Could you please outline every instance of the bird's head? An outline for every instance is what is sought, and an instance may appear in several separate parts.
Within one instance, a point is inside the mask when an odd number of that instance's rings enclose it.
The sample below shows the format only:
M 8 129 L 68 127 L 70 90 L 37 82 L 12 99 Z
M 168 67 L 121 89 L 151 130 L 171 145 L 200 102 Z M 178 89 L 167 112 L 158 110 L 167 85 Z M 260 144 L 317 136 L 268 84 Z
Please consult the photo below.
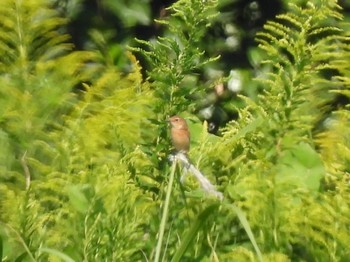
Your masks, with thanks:
M 170 123 L 172 128 L 179 129 L 187 129 L 188 127 L 186 121 L 181 117 L 176 115 L 171 117 L 170 116 L 169 121 Z

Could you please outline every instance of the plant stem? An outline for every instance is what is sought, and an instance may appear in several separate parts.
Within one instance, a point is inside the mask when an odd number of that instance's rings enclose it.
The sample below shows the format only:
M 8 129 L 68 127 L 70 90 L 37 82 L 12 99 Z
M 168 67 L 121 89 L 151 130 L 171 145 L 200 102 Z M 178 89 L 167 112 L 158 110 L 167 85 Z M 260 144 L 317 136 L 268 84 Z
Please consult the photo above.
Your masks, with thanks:
M 157 244 L 155 257 L 154 262 L 159 262 L 163 238 L 164 235 L 166 222 L 167 220 L 171 194 L 173 182 L 174 180 L 176 167 L 177 163 L 177 159 L 175 158 L 173 162 L 168 184 L 167 189 L 163 212 L 159 231 L 159 235 Z

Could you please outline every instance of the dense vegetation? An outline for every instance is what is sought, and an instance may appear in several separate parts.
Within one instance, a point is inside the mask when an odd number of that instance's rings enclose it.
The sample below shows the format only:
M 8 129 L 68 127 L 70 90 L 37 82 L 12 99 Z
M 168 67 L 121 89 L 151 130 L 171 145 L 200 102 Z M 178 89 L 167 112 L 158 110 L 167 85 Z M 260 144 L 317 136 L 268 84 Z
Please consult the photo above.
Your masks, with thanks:
M 156 39 L 133 41 L 127 50 L 121 48 L 113 49 L 104 35 L 94 29 L 91 33 L 93 49 L 76 50 L 70 41 L 68 18 L 75 12 L 69 8 L 64 12 L 49 0 L 2 0 L 0 11 L 0 257 L 3 261 L 344 261 L 350 260 L 350 116 L 348 103 L 350 96 L 350 26 L 336 0 L 293 1 L 256 34 L 256 46 L 249 51 L 253 67 L 235 92 L 226 89 L 221 93 L 219 87 L 235 79 L 237 74 L 203 77 L 213 64 L 223 66 L 224 62 L 209 47 L 207 36 L 220 19 L 219 10 L 227 1 L 205 0 L 180 0 L 173 4 L 159 22 L 164 34 Z M 225 197 L 222 201 L 204 191 L 193 177 L 188 175 L 184 184 L 180 180 L 183 170 L 168 161 L 171 150 L 166 119 L 173 114 L 181 114 L 189 121 L 192 137 L 191 159 Z M 223 108 L 227 115 L 234 112 L 235 120 L 220 122 L 223 127 L 215 135 L 207 133 L 208 123 L 199 119 L 203 116 L 202 108 L 212 106 L 212 100 L 225 100 Z M 169 201 L 164 201 L 169 190 L 169 179 L 176 174 Z M 160 232 L 164 233 L 163 242 L 158 242 Z M 139 59 L 143 59 L 146 70 L 141 68 Z

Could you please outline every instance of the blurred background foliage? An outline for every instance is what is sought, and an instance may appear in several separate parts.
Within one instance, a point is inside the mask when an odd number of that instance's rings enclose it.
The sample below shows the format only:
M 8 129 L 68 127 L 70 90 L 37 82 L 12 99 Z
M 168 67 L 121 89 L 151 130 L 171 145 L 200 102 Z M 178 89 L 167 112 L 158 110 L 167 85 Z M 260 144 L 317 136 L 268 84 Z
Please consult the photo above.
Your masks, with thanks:
M 242 105 L 235 97 L 237 93 L 242 93 L 254 99 L 263 90 L 260 84 L 252 80 L 267 71 L 261 63 L 263 57 L 262 52 L 256 45 L 255 36 L 267 20 L 272 19 L 278 14 L 288 11 L 290 2 L 286 0 L 220 0 L 216 9 L 221 13 L 212 22 L 199 47 L 205 51 L 207 57 L 215 57 L 219 55 L 220 59 L 205 66 L 193 74 L 187 76 L 182 86 L 201 86 L 201 92 L 190 95 L 190 99 L 196 105 L 193 111 L 200 119 L 209 121 L 208 131 L 215 134 L 229 121 L 238 117 L 235 107 Z M 170 36 L 169 28 L 154 21 L 169 16 L 167 8 L 176 1 L 137 0 L 125 1 L 101 0 L 91 1 L 73 0 L 71 1 L 56 1 L 57 9 L 70 19 L 67 28 L 77 49 L 97 49 L 106 56 L 108 62 L 126 72 L 130 69 L 125 51 L 128 46 L 136 46 L 135 38 L 154 42 L 158 36 Z M 343 7 L 344 21 L 350 20 L 350 3 L 345 0 L 340 0 L 339 5 Z M 331 104 L 336 107 L 347 103 L 347 99 L 343 96 L 337 96 Z M 142 56 L 138 56 L 143 68 L 143 73 L 150 68 Z M 295 0 L 293 3 L 304 7 L 307 1 L 301 0 Z M 234 107 L 231 99 L 235 99 Z
M 0 258 L 5 261 L 153 261 L 168 176 L 170 146 L 166 118 L 178 112 L 188 120 L 192 136 L 191 158 L 226 197 L 222 205 L 198 189 L 198 183 L 190 177 L 185 184 L 175 183 L 169 211 L 164 259 L 179 258 L 183 261 L 256 261 L 260 258 L 232 206 L 237 205 L 246 215 L 257 242 L 266 261 L 349 261 L 350 196 L 349 192 L 350 120 L 348 108 L 350 79 L 349 38 L 350 4 L 345 0 L 338 2 L 343 9 L 338 9 L 335 1 L 240 0 L 200 1 L 192 0 L 166 1 L 136 0 L 1 0 L 0 9 Z

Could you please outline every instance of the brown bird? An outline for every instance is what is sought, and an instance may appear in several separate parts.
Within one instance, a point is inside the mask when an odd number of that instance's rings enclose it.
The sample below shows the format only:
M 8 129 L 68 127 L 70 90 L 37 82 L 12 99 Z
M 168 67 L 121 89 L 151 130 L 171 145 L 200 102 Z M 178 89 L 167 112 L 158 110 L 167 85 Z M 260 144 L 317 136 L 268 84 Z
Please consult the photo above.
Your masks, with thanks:
M 171 136 L 172 144 L 177 152 L 185 153 L 185 154 L 189 151 L 190 145 L 190 134 L 186 120 L 176 115 L 169 118 L 169 121 L 171 125 Z

